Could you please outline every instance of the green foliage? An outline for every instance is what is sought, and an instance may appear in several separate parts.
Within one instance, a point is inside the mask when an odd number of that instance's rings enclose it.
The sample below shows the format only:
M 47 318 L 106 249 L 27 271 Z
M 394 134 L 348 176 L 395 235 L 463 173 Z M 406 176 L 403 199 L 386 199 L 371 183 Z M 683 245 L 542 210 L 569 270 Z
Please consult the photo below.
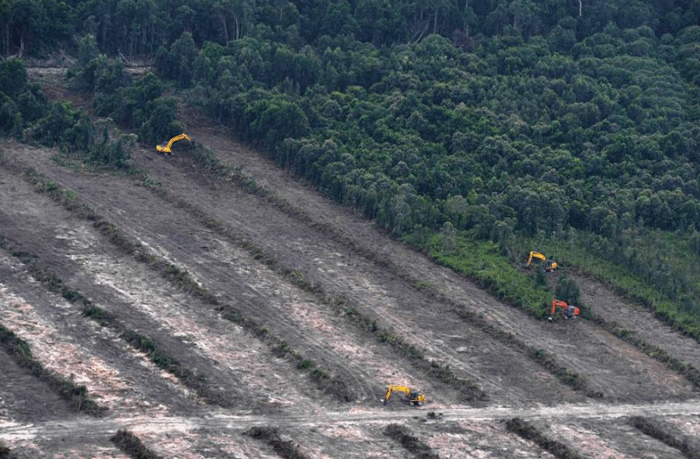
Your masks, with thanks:
M 194 65 L 198 52 L 197 48 L 193 39 L 192 33 L 188 32 L 184 32 L 170 47 L 168 51 L 161 47 L 156 56 L 156 64 L 160 73 L 168 78 L 177 82 L 180 87 L 186 88 L 191 86 L 194 76 Z
M 26 65 L 23 60 L 15 58 L 0 61 L 0 87 L 5 94 L 15 100 L 24 90 L 27 83 L 27 78 Z
M 574 305 L 581 305 L 580 290 L 578 286 L 574 280 L 565 274 L 561 274 L 558 279 L 555 291 L 556 298 Z
M 25 140 L 35 140 L 49 147 L 59 146 L 68 150 L 77 150 L 86 151 L 92 136 L 92 125 L 84 112 L 79 112 L 72 109 L 69 103 L 63 102 L 61 103 L 51 103 L 44 117 L 39 120 L 23 133 Z
M 86 160 L 94 164 L 109 167 L 124 168 L 128 167 L 128 161 L 136 147 L 136 140 L 134 135 L 125 135 L 120 133 L 113 124 L 110 119 L 94 123 L 93 127 L 94 131 L 92 142 L 87 150 Z
M 77 90 L 93 93 L 93 104 L 97 115 L 111 118 L 121 128 L 135 131 L 139 136 L 141 141 L 151 144 L 158 143 L 182 131 L 182 127 L 177 120 L 177 108 L 175 99 L 171 97 L 162 97 L 166 87 L 154 73 L 148 73 L 134 83 L 125 71 L 121 60 L 109 59 L 103 54 L 96 55 L 92 46 L 92 36 L 87 36 L 81 43 L 81 54 L 78 63 L 69 73 L 71 86 Z M 92 152 L 89 159 L 109 165 L 122 166 L 129 155 L 123 152 L 123 141 L 119 140 L 108 148 L 101 148 Z
M 454 247 L 449 253 L 444 252 L 440 235 L 434 235 L 424 248 L 435 260 L 473 279 L 502 299 L 516 306 L 520 307 L 537 318 L 544 318 L 547 313 L 547 305 L 551 300 L 552 294 L 543 286 L 534 286 L 528 275 L 520 272 L 501 251 L 498 245 L 491 242 L 479 242 L 473 241 L 463 235 L 456 236 Z
M 505 425 L 507 430 L 516 434 L 527 440 L 531 441 L 535 443 L 545 450 L 549 452 L 555 457 L 561 459 L 578 459 L 582 457 L 577 453 L 564 444 L 548 437 L 530 423 L 520 418 L 513 418 L 506 421 Z
M 8 59 L 0 62 L 0 133 L 18 138 L 22 137 L 23 131 L 33 122 L 44 116 L 49 104 L 37 85 L 29 83 L 24 61 L 17 59 Z
M 539 287 L 546 287 L 547 285 L 547 277 L 543 266 L 539 264 L 535 267 L 535 284 Z
M 160 457 L 145 447 L 138 437 L 126 429 L 119 429 L 117 433 L 109 439 L 123 452 L 133 458 L 144 459 L 157 459 Z

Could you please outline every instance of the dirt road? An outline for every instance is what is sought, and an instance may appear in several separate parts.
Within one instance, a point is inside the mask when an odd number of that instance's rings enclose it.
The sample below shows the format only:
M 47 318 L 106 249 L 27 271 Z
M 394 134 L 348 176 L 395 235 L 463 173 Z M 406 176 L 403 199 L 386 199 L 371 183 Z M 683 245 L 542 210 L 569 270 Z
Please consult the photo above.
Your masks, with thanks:
M 214 429 L 238 434 L 253 427 L 273 425 L 283 429 L 296 428 L 315 428 L 332 425 L 353 425 L 362 426 L 395 423 L 415 423 L 447 424 L 465 421 L 488 424 L 517 417 L 528 421 L 543 420 L 550 422 L 575 422 L 583 420 L 612 420 L 634 416 L 700 416 L 700 401 L 679 403 L 607 405 L 603 404 L 585 404 L 516 409 L 505 407 L 467 408 L 449 408 L 434 414 L 440 418 L 428 417 L 425 410 L 386 411 L 380 408 L 353 412 L 336 412 L 328 411 L 321 414 L 269 415 L 237 415 L 213 413 L 202 417 L 191 416 L 137 417 L 98 419 L 88 419 L 30 424 L 18 424 L 10 423 L 0 424 L 0 440 L 6 441 L 25 440 L 40 438 L 45 441 L 51 439 L 70 438 L 76 435 L 98 439 L 112 434 L 121 428 L 139 431 L 182 433 L 200 429 Z

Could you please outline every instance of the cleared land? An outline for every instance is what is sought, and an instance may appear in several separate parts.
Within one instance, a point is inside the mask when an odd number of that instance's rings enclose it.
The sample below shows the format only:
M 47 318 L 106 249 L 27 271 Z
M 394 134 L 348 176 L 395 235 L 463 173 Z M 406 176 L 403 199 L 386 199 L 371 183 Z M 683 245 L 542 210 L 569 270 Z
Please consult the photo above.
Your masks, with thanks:
M 303 457 L 315 458 L 384 457 L 541 457 L 685 457 L 683 451 L 629 423 L 630 416 L 647 418 L 674 433 L 678 441 L 696 436 L 700 428 L 697 382 L 593 321 L 541 322 L 479 290 L 472 282 L 434 263 L 382 233 L 375 226 L 290 178 L 258 153 L 238 144 L 224 130 L 190 116 L 188 130 L 234 173 L 223 175 L 192 159 L 184 149 L 168 160 L 145 148 L 132 158 L 143 175 L 100 174 L 54 162 L 55 152 L 7 141 L 0 142 L 0 326 L 28 344 L 32 359 L 60 379 L 86 388 L 85 397 L 66 397 L 5 350 L 0 351 L 0 441 L 17 457 L 126 457 L 110 438 L 121 428 L 133 433 L 148 450 L 163 457 Z M 691 369 L 700 368 L 700 344 L 675 332 L 589 279 L 578 278 L 586 304 L 609 324 L 613 322 Z M 397 399 L 384 406 L 379 401 L 390 382 L 420 388 L 428 398 L 420 409 L 403 406 Z M 506 425 L 515 418 L 565 450 L 549 448 Z M 102 409 L 97 416 L 83 410 L 90 400 Z M 239 173 L 255 181 L 246 186 Z

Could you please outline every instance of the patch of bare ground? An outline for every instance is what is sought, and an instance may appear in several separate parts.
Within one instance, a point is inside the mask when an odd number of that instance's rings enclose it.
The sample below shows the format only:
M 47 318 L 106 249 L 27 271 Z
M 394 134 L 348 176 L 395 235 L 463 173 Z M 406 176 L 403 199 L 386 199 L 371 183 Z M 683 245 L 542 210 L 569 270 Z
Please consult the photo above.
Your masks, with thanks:
M 628 330 L 633 333 L 634 337 L 642 340 L 652 346 L 661 348 L 680 361 L 688 364 L 695 368 L 700 370 L 700 353 L 698 353 L 698 343 L 695 339 L 678 332 L 655 318 L 653 312 L 640 305 L 628 302 L 616 294 L 609 288 L 583 275 L 574 275 L 573 277 L 580 288 L 582 300 L 593 313 L 623 329 Z
M 264 384 L 270 384 L 270 378 L 277 378 L 280 386 L 293 377 L 294 370 L 275 356 L 258 341 L 230 322 L 220 318 L 216 311 L 185 295 L 132 259 L 103 250 L 104 240 L 89 226 L 77 222 L 71 237 L 61 231 L 56 237 L 74 247 L 68 247 L 70 262 L 64 260 L 56 263 L 57 270 L 71 273 L 71 285 L 90 286 L 92 298 L 106 310 L 119 316 L 130 330 L 143 330 L 148 335 L 173 347 L 181 343 L 191 348 L 202 357 L 191 367 L 203 367 L 206 362 L 211 362 L 212 370 L 204 373 L 209 382 L 236 388 L 228 396 L 240 407 L 249 406 L 257 398 L 248 394 L 269 393 L 267 400 L 262 399 L 263 406 L 268 402 L 272 406 L 291 402 L 284 402 L 278 398 L 277 391 L 260 391 L 244 389 L 247 385 L 237 376 L 243 374 L 253 386 L 261 386 L 260 379 L 265 378 Z M 287 388 L 287 395 L 291 400 L 302 401 L 305 397 L 294 392 L 294 385 Z M 177 357 L 184 361 L 181 349 Z M 62 227 L 58 222 L 50 228 Z M 22 220 L 15 215 L 15 223 Z M 9 224 L 4 230 L 10 231 Z
M 522 438 L 508 431 L 502 422 L 476 422 L 465 420 L 458 422 L 445 422 L 427 423 L 415 427 L 416 431 L 425 438 L 424 442 L 441 458 L 475 458 L 482 457 L 531 459 L 538 458 L 549 459 L 555 457 L 531 441 Z
M 221 236 L 210 231 L 191 220 L 186 225 L 187 213 L 166 203 L 160 203 L 160 213 L 153 215 L 150 206 L 141 204 L 127 211 L 120 211 L 115 204 L 119 202 L 138 202 L 154 198 L 151 192 L 132 183 L 126 189 L 119 186 L 125 179 L 107 176 L 91 177 L 69 172 L 72 176 L 70 191 L 78 194 L 88 186 L 100 191 L 98 195 L 103 196 L 106 189 L 110 208 L 89 196 L 87 200 L 91 206 L 106 213 L 108 219 L 113 219 L 133 238 L 163 258 L 183 268 L 210 291 L 216 292 L 219 300 L 233 305 L 244 314 L 252 318 L 304 354 L 313 355 L 314 361 L 340 375 L 361 398 L 375 403 L 384 387 L 397 378 L 410 374 L 411 370 L 401 370 L 401 364 L 385 357 L 392 352 L 377 343 L 358 340 L 344 318 L 318 301 L 315 296 L 300 289 Z M 151 223 L 129 227 L 122 219 Z M 430 383 L 418 381 L 416 386 L 431 390 Z M 417 376 L 404 378 L 403 384 L 413 384 Z M 309 328 L 309 320 L 314 320 L 318 326 Z M 339 358 L 336 352 L 350 352 Z M 337 334 L 343 334 L 347 337 L 339 341 Z
M 584 457 L 591 457 L 611 459 L 660 458 L 684 458 L 683 453 L 651 437 L 639 435 L 639 432 L 628 424 L 625 417 L 614 421 L 600 421 L 580 420 L 576 422 L 546 423 L 535 422 L 534 425 L 552 438 L 570 446 Z

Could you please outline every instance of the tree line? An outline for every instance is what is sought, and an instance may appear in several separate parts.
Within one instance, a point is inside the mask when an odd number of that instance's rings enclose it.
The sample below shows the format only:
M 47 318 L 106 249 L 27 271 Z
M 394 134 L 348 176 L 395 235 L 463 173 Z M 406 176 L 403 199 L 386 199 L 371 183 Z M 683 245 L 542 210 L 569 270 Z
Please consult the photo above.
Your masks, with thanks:
M 602 31 L 611 22 L 623 30 L 647 26 L 659 37 L 666 33 L 674 34 L 699 22 L 700 8 L 696 2 L 685 0 L 580 0 L 576 2 L 563 0 L 490 0 L 478 2 L 466 0 L 393 1 L 385 0 L 326 0 L 322 1 L 248 0 L 0 0 L 0 55 L 37 55 L 54 50 L 57 42 L 64 46 L 76 45 L 75 36 L 94 35 L 103 51 L 111 55 L 121 53 L 126 56 L 153 54 L 161 47 L 170 45 L 185 32 L 191 33 L 199 48 L 206 42 L 225 44 L 245 37 L 272 36 L 283 39 L 290 45 L 316 44 L 322 37 L 352 36 L 359 41 L 381 47 L 419 42 L 430 34 L 438 34 L 471 49 L 484 37 L 518 35 L 525 37 L 556 35 L 564 46 Z

